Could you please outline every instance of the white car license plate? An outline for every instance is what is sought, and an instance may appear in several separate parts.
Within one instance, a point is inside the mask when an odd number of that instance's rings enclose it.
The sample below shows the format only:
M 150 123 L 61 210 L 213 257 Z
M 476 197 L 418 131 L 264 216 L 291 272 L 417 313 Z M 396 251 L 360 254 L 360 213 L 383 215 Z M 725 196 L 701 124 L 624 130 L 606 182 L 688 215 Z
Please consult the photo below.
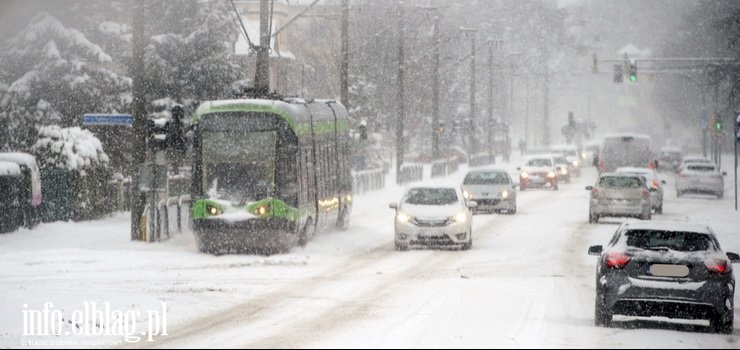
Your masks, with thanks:
M 653 276 L 670 277 L 684 277 L 688 276 L 689 272 L 689 268 L 685 265 L 659 264 L 652 264 L 650 267 L 650 272 Z

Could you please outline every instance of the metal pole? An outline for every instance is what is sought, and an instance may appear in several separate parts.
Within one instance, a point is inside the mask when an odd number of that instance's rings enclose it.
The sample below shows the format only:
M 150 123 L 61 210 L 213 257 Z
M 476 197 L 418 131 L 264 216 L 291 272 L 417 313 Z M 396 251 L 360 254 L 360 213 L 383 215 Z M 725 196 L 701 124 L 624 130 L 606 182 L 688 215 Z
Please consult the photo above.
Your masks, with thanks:
M 269 0 L 260 0 L 260 44 L 257 48 L 257 57 L 255 79 L 255 88 L 258 94 L 259 95 L 264 96 L 268 94 L 270 85 L 269 60 L 270 43 L 269 22 Z
M 348 30 L 349 24 L 348 18 L 349 14 L 349 6 L 348 4 L 349 0 L 342 0 L 341 5 L 341 52 L 340 83 L 340 98 L 345 107 L 349 110 L 348 74 L 349 52 Z
M 432 139 L 433 159 L 436 160 L 440 157 L 439 142 L 439 119 L 440 89 L 439 85 L 440 79 L 439 75 L 440 73 L 440 49 L 441 41 L 439 35 L 440 16 L 434 16 L 434 24 L 433 33 L 434 37 L 433 60 L 434 69 L 433 76 L 433 84 L 432 88 L 433 92 L 432 111 L 433 122 L 432 123 Z
M 494 112 L 493 114 L 494 103 L 493 99 L 494 95 L 493 83 L 494 77 L 494 53 L 493 40 L 488 38 L 489 57 L 488 62 L 489 77 L 488 84 L 488 124 L 486 128 L 487 132 L 487 147 L 490 159 L 495 163 L 495 155 L 493 152 L 493 138 Z
M 398 1 L 398 29 L 399 33 L 398 50 L 398 70 L 397 74 L 398 92 L 397 100 L 398 108 L 396 135 L 396 180 L 397 184 L 402 184 L 401 171 L 401 166 L 403 161 L 404 147 L 404 122 L 405 118 L 404 97 L 404 11 L 403 1 Z
M 474 30 L 471 34 L 471 44 L 472 50 L 471 65 L 470 88 L 470 115 L 471 123 L 470 138 L 471 156 L 476 154 L 477 150 L 476 133 L 477 133 L 476 122 L 476 107 L 475 109 L 476 90 L 476 35 Z
M 132 103 L 133 127 L 133 138 L 132 142 L 133 146 L 132 164 L 134 169 L 136 169 L 145 162 L 146 149 L 145 139 L 146 133 L 145 87 L 144 76 L 145 78 L 144 54 L 145 40 L 143 0 L 138 0 L 134 3 L 133 12 L 133 21 L 132 74 L 133 82 L 132 93 L 133 99 Z M 130 189 L 131 225 L 131 240 L 141 240 L 140 220 L 144 210 L 146 198 L 144 193 L 139 190 L 139 173 L 134 171 L 132 175 L 132 183 Z
M 544 84 L 543 88 L 544 92 L 544 97 L 543 120 L 543 146 L 549 147 L 550 143 L 550 137 L 549 114 L 549 77 L 548 56 L 547 52 L 544 56 Z

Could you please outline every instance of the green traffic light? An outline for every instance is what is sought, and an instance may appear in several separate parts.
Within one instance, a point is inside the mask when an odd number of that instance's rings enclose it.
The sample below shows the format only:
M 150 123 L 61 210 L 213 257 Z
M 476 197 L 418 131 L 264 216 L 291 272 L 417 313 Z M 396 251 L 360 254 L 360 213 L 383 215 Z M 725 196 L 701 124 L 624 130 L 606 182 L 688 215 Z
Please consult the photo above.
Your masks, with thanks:
M 722 124 L 719 122 L 718 121 L 715 125 L 716 130 L 721 131 L 722 127 Z
M 637 80 L 637 76 L 635 75 L 630 75 L 629 79 L 630 79 L 631 82 L 636 82 Z

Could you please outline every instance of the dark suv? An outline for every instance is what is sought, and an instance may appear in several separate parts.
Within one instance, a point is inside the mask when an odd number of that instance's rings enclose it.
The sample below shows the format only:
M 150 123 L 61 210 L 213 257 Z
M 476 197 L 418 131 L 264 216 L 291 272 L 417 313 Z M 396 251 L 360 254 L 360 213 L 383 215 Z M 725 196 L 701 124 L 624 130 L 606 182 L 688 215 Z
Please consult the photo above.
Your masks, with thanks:
M 707 319 L 716 332 L 731 333 L 733 329 L 735 283 L 731 264 L 740 262 L 740 255 L 733 253 L 724 253 L 711 229 L 703 225 L 673 222 L 626 222 L 619 227 L 605 249 L 600 245 L 589 247 L 589 254 L 599 256 L 596 273 L 595 324 L 599 326 L 610 326 L 614 314 L 630 316 L 659 316 L 684 319 Z

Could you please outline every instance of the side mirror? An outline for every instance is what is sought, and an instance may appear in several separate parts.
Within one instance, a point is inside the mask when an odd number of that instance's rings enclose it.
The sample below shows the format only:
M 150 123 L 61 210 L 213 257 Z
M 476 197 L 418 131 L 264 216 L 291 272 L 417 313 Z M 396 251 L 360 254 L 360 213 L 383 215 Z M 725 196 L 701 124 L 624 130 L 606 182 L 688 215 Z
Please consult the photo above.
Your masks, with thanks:
M 740 263 L 740 255 L 731 252 L 727 252 L 726 254 L 729 259 L 730 259 L 731 263 Z
M 649 188 L 649 192 L 657 192 L 657 188 L 651 187 Z
M 397 209 L 397 205 L 398 206 L 396 202 L 393 202 L 389 203 L 389 208 L 393 209 Z
M 513 186 L 512 184 L 512 189 L 517 189 L 519 185 L 518 184 L 514 184 Z
M 664 180 L 661 180 L 661 184 L 665 184 L 664 185 L 668 183 Z
M 596 256 L 600 256 L 602 252 L 603 248 L 602 245 L 595 245 L 590 247 L 589 246 L 588 253 L 589 255 Z
M 521 171 L 521 167 L 519 165 L 516 169 L 517 171 Z
M 585 189 L 589 191 L 593 190 L 594 187 L 592 186 L 586 186 Z
M 478 205 L 478 203 L 474 201 L 468 201 L 467 203 L 467 207 L 471 209 L 476 208 Z
M 725 171 L 723 171 L 722 174 L 723 176 L 727 176 L 727 172 Z

